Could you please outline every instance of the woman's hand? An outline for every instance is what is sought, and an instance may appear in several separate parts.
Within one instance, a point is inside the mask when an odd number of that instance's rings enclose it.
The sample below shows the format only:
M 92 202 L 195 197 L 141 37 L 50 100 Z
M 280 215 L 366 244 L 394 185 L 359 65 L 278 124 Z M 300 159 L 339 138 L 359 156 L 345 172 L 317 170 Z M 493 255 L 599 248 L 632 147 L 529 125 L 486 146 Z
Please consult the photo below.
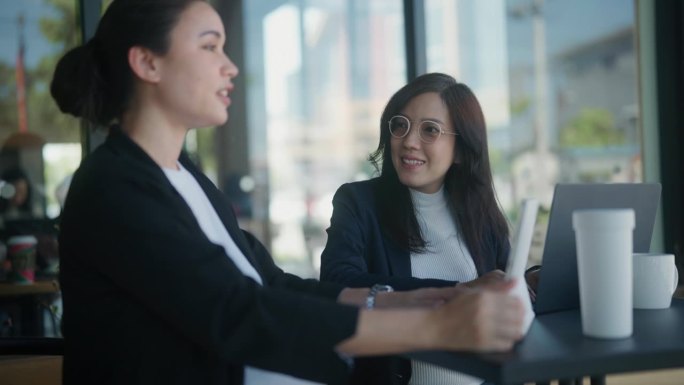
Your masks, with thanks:
M 433 318 L 436 329 L 436 338 L 443 342 L 445 349 L 486 351 L 501 351 L 510 349 L 516 341 L 522 338 L 522 327 L 524 312 L 523 306 L 519 299 L 508 294 L 515 282 L 511 281 L 488 282 L 485 288 L 479 289 L 463 289 L 460 294 L 440 308 L 435 309 Z
M 436 307 L 444 304 L 451 299 L 463 292 L 463 288 L 454 285 L 454 287 L 436 288 L 425 288 L 407 291 L 383 293 L 379 293 L 376 298 L 376 307 L 382 308 L 385 307 Z
M 427 289 L 420 294 L 428 298 L 439 298 L 444 295 L 454 295 L 441 306 L 433 308 L 389 308 L 360 311 L 355 334 L 337 345 L 337 350 L 342 353 L 352 355 L 392 354 L 402 352 L 424 350 L 439 350 L 502 351 L 509 350 L 522 336 L 522 326 L 524 310 L 521 300 L 509 294 L 516 281 L 488 282 L 483 288 L 473 289 L 458 285 L 451 290 Z
M 534 303 L 536 300 L 536 294 L 538 286 L 539 280 L 539 275 L 540 269 L 530 271 L 525 274 L 525 278 L 530 296 L 531 301 Z
M 488 286 L 494 283 L 499 283 L 505 281 L 505 273 L 502 271 L 497 269 L 486 273 L 476 279 L 466 282 L 460 283 L 456 286 L 462 286 L 473 289 L 474 288 L 480 288 Z
M 375 301 L 375 308 L 427 307 L 434 307 L 439 306 L 445 303 L 450 299 L 462 292 L 463 288 L 456 286 L 455 287 L 437 288 L 426 288 L 407 291 L 383 292 L 377 294 Z M 340 294 L 337 302 L 365 307 L 369 289 L 365 288 L 356 289 L 346 288 Z

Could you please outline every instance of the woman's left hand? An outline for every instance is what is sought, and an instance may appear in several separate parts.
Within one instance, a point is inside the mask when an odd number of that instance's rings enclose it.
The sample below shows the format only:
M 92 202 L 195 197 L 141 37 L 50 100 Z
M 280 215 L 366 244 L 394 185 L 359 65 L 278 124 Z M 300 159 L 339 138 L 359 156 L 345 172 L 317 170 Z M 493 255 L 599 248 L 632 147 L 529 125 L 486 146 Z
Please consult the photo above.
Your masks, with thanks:
M 459 283 L 457 286 L 462 285 L 469 288 L 483 288 L 493 284 L 499 283 L 504 281 L 506 277 L 505 273 L 501 270 L 497 269 L 488 272 L 484 274 L 476 279 L 466 282 Z
M 536 301 L 536 292 L 538 287 L 539 279 L 539 270 L 534 270 L 525 274 L 525 278 L 530 296 L 531 301 L 534 302 Z
M 423 288 L 409 291 L 405 291 L 385 293 L 379 293 L 376 299 L 376 307 L 436 307 L 445 303 L 450 299 L 455 297 L 463 293 L 463 288 L 455 287 L 433 288 Z

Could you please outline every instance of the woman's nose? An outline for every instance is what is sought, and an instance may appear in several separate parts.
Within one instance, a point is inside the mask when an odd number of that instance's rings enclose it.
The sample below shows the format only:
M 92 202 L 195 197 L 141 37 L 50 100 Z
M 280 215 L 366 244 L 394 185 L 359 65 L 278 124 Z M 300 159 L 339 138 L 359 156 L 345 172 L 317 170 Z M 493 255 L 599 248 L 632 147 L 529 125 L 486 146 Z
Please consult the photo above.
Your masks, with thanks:
M 403 145 L 408 148 L 416 148 L 420 146 L 421 140 L 420 141 L 419 131 L 417 127 L 411 127 L 410 131 L 408 133 L 403 139 Z
M 231 77 L 229 78 L 234 78 L 239 74 L 239 70 L 238 68 L 226 54 L 225 56 L 226 60 L 224 64 L 221 68 L 221 75 Z

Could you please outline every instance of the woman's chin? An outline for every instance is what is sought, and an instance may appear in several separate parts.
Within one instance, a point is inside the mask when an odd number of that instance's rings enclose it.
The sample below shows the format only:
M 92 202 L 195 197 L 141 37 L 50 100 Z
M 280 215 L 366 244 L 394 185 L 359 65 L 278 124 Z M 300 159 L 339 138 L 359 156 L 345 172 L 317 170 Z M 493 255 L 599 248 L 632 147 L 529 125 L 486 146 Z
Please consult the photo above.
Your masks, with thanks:
M 216 123 L 216 125 L 221 125 L 226 123 L 229 119 L 229 114 L 227 110 L 225 112 L 220 119 L 220 122 Z
M 226 112 L 225 114 L 212 116 L 211 118 L 207 118 L 199 120 L 192 125 L 192 126 L 196 128 L 211 127 L 219 126 L 225 124 L 228 120 L 228 113 Z

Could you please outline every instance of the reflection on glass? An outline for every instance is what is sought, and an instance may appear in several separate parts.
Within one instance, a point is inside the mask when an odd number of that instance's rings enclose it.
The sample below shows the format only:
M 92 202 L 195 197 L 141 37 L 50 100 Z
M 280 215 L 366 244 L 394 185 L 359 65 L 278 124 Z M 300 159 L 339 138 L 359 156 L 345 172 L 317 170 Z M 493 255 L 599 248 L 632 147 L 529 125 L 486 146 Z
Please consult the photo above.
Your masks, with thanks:
M 1 14 L 2 21 L 0 35 L 3 42 L 0 49 L 0 99 L 0 171 L 15 169 L 25 173 L 32 188 L 31 216 L 42 217 L 47 215 L 47 203 L 54 191 L 47 191 L 46 180 L 55 179 L 56 175 L 47 175 L 54 170 L 59 174 L 73 171 L 75 164 L 47 164 L 42 152 L 47 145 L 58 143 L 80 143 L 78 121 L 60 112 L 49 95 L 49 84 L 56 61 L 65 51 L 76 43 L 79 35 L 75 20 L 75 2 L 63 0 L 48 0 L 19 2 L 2 0 Z M 80 149 L 75 155 L 80 157 Z
M 315 275 L 332 209 L 332 195 L 343 182 L 371 177 L 372 169 L 365 157 L 377 146 L 380 113 L 391 92 L 405 83 L 402 2 L 398 0 L 317 0 L 271 2 L 245 2 L 247 37 L 247 62 L 242 74 L 249 78 L 250 162 L 255 184 L 255 194 L 259 189 L 268 191 L 264 199 L 255 202 L 254 215 L 259 218 L 259 206 L 268 207 L 263 220 L 271 222 L 271 251 L 280 263 L 306 267 L 297 271 L 305 275 Z
M 49 95 L 49 85 L 57 59 L 78 41 L 80 35 L 76 21 L 76 2 L 69 0 L 40 0 L 22 1 L 0 0 L 0 280 L 5 278 L 11 265 L 6 258 L 8 238 L 17 235 L 32 235 L 37 239 L 36 279 L 54 279 L 57 269 L 56 218 L 61 211 L 58 200 L 68 187 L 68 177 L 77 166 L 81 156 L 78 120 L 61 113 Z M 7 301 L 0 308 L 0 335 L 58 335 L 58 313 L 52 301 L 57 294 L 54 288 L 44 298 L 45 307 L 25 315 L 22 307 Z
M 428 65 L 430 71 L 443 71 L 470 85 L 481 100 L 490 129 L 490 151 L 498 195 L 504 208 L 511 217 L 515 218 L 518 203 L 527 196 L 537 197 L 545 208 L 549 208 L 555 182 L 641 182 L 641 151 L 638 131 L 637 73 L 634 42 L 635 18 L 632 0 L 591 1 L 517 0 L 425 0 Z M 533 257 L 540 256 L 541 242 L 536 242 Z M 538 222 L 544 228 L 547 219 L 542 217 Z M 543 240 L 543 228 L 538 238 Z
M 48 217 L 55 218 L 61 213 L 73 172 L 79 165 L 82 157 L 81 152 L 81 145 L 77 143 L 49 143 L 44 146 L 42 155 L 45 162 L 45 189 L 50 195 L 46 194 L 46 212 Z

